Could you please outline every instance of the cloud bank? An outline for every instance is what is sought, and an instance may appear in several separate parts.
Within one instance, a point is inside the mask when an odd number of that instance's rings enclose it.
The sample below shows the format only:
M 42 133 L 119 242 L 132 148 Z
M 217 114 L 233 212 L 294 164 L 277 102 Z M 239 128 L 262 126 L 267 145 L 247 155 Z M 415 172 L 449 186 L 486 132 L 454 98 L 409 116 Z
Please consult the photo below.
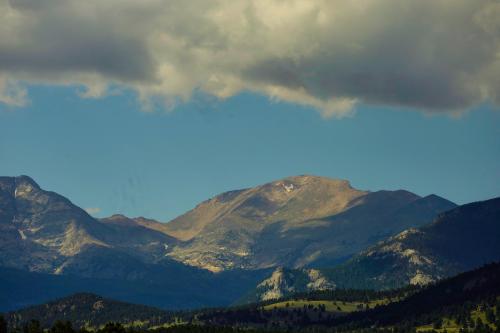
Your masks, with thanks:
M 326 116 L 347 114 L 357 103 L 408 107 L 433 112 L 461 111 L 485 102 L 500 105 L 500 2 L 491 0 L 301 0 L 240 0 L 142 0 L 0 0 L 0 102 L 17 106 L 23 105 L 28 98 L 25 87 L 29 84 L 75 85 L 85 87 L 81 97 L 101 97 L 112 87 L 120 87 L 134 90 L 145 104 L 154 99 L 170 104 L 189 100 L 195 90 L 224 99 L 246 90 L 273 98 L 314 107 Z

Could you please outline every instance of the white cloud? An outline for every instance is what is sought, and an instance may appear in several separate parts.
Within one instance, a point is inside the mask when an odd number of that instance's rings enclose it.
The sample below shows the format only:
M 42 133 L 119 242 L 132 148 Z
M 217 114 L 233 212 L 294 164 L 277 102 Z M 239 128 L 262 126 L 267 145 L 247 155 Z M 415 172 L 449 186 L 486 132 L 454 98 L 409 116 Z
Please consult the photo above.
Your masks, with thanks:
M 9 105 L 18 107 L 26 105 L 27 101 L 27 93 L 26 89 L 16 82 L 7 79 L 0 76 L 0 102 Z
M 492 0 L 287 0 L 194 0 L 190 1 L 172 0 L 90 0 L 86 1 L 68 0 L 0 0 L 0 92 L 0 102 L 20 106 L 27 101 L 22 83 L 86 86 L 81 97 L 96 98 L 105 95 L 110 85 L 134 89 L 145 106 L 152 97 L 170 104 L 191 99 L 194 89 L 222 98 L 230 97 L 242 91 L 253 91 L 277 99 L 315 107 L 325 116 L 347 115 L 357 103 L 403 106 L 433 112 L 465 110 L 483 102 L 500 104 L 500 2 Z
M 84 209 L 88 214 L 93 215 L 97 214 L 102 211 L 101 210 L 101 209 L 97 207 L 89 207 Z

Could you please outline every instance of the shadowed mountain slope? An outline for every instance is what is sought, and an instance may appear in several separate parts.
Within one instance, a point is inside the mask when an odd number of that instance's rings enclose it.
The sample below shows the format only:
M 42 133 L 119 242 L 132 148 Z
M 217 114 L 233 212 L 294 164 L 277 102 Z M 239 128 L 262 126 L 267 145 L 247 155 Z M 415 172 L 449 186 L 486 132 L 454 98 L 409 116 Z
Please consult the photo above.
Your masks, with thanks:
M 432 223 L 422 227 L 408 229 L 360 253 L 345 263 L 330 269 L 324 268 L 313 274 L 314 270 L 278 269 L 258 285 L 256 289 L 248 294 L 242 301 L 249 302 L 280 297 L 294 293 L 333 288 L 372 289 L 386 289 L 402 287 L 411 284 L 417 285 L 425 284 L 469 270 L 494 261 L 500 261 L 500 197 L 490 200 L 463 205 L 441 214 Z M 321 277 L 321 283 L 315 282 L 315 277 Z
M 344 287 L 361 286 L 372 288 L 386 288 L 402 286 L 409 283 L 414 284 L 423 284 L 466 271 L 487 263 L 500 260 L 500 197 L 490 200 L 472 203 L 460 206 L 440 215 L 432 224 L 416 229 L 409 229 L 371 248 L 357 256 L 345 264 L 333 269 L 329 272 L 324 272 L 340 286 Z

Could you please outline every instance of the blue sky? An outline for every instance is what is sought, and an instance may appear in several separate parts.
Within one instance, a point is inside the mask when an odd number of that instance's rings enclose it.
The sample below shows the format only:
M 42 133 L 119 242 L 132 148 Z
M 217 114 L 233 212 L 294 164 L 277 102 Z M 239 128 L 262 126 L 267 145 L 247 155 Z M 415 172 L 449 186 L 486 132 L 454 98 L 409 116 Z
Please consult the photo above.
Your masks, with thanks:
M 355 188 L 371 190 L 404 188 L 420 195 L 435 193 L 458 203 L 486 199 L 500 195 L 500 111 L 483 105 L 459 117 L 371 106 L 360 104 L 353 116 L 325 119 L 311 108 L 290 103 L 271 101 L 268 97 L 250 93 L 241 93 L 223 101 L 201 94 L 169 111 L 143 112 L 135 94 L 130 91 L 97 99 L 81 99 L 73 89 L 51 86 L 34 86 L 29 88 L 30 103 L 18 109 L 0 104 L 0 174 L 12 176 L 23 174 L 30 175 L 44 188 L 61 193 L 83 208 L 100 208 L 99 216 L 121 213 L 131 216 L 144 216 L 166 221 L 188 210 L 201 201 L 224 191 L 253 186 L 292 175 L 309 174 L 348 179 Z
M 140 215 L 166 221 L 190 209 L 199 202 L 224 191 L 253 186 L 292 175 L 310 174 L 347 179 L 360 190 L 406 189 L 422 195 L 434 193 L 460 203 L 500 196 L 500 3 L 488 0 L 445 0 L 433 1 L 257 0 L 123 1 L 93 0 L 40 1 L 36 0 L 0 0 L 0 175 L 31 175 L 45 188 L 59 192 L 99 216 L 121 213 L 132 216 Z

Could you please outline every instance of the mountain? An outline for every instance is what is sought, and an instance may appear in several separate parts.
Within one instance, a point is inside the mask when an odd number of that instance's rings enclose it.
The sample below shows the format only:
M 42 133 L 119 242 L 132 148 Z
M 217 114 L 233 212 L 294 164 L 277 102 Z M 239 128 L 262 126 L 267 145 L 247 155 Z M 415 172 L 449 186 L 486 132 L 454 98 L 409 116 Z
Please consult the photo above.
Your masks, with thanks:
M 336 264 L 382 239 L 408 228 L 422 225 L 431 221 L 437 214 L 457 206 L 449 201 L 434 195 L 422 198 L 404 190 L 370 192 L 353 189 L 348 181 L 306 175 L 287 178 L 248 189 L 226 192 L 200 204 L 190 211 L 166 224 L 163 231 L 183 241 L 175 244 L 168 256 L 183 263 L 217 272 L 233 268 L 252 269 L 282 266 L 291 267 L 316 267 Z
M 88 262 L 83 265 L 74 258 L 86 258 L 103 253 L 116 259 L 114 271 L 124 273 L 126 278 L 135 279 L 139 271 L 127 271 L 127 267 L 117 268 L 121 264 L 127 266 L 128 261 L 133 262 L 140 261 L 146 263 L 166 262 L 165 256 L 166 248 L 177 240 L 163 233 L 138 225 L 122 225 L 118 226 L 108 223 L 101 223 L 90 216 L 84 211 L 59 194 L 43 190 L 30 177 L 0 177 L 0 265 L 33 271 L 60 274 L 76 274 L 85 276 L 116 277 L 112 271 L 101 270 L 104 267 L 94 267 Z
M 360 253 L 345 263 L 330 269 L 320 269 L 319 273 L 323 280 L 323 285 L 331 285 L 339 288 L 370 289 L 387 289 L 401 287 L 410 284 L 425 284 L 469 270 L 491 262 L 500 260 L 500 197 L 490 200 L 463 205 L 441 214 L 431 224 L 417 228 L 408 229 Z M 271 295 L 282 296 L 295 292 L 305 292 L 312 289 L 308 285 L 308 280 L 303 278 L 297 283 L 297 276 L 304 276 L 304 270 L 289 270 L 284 275 L 282 269 L 277 269 L 270 277 L 259 284 L 243 301 L 253 301 L 269 299 Z M 278 280 L 272 277 L 280 276 L 279 283 L 268 283 Z
M 11 329 L 21 328 L 28 322 L 32 320 L 38 320 L 42 328 L 48 328 L 53 325 L 56 321 L 70 321 L 74 327 L 98 327 L 109 322 L 131 323 L 139 321 L 147 325 L 152 325 L 170 320 L 171 313 L 152 307 L 141 305 L 122 302 L 108 299 L 89 293 L 80 293 L 52 301 L 41 305 L 33 306 L 5 314 L 8 325 Z

